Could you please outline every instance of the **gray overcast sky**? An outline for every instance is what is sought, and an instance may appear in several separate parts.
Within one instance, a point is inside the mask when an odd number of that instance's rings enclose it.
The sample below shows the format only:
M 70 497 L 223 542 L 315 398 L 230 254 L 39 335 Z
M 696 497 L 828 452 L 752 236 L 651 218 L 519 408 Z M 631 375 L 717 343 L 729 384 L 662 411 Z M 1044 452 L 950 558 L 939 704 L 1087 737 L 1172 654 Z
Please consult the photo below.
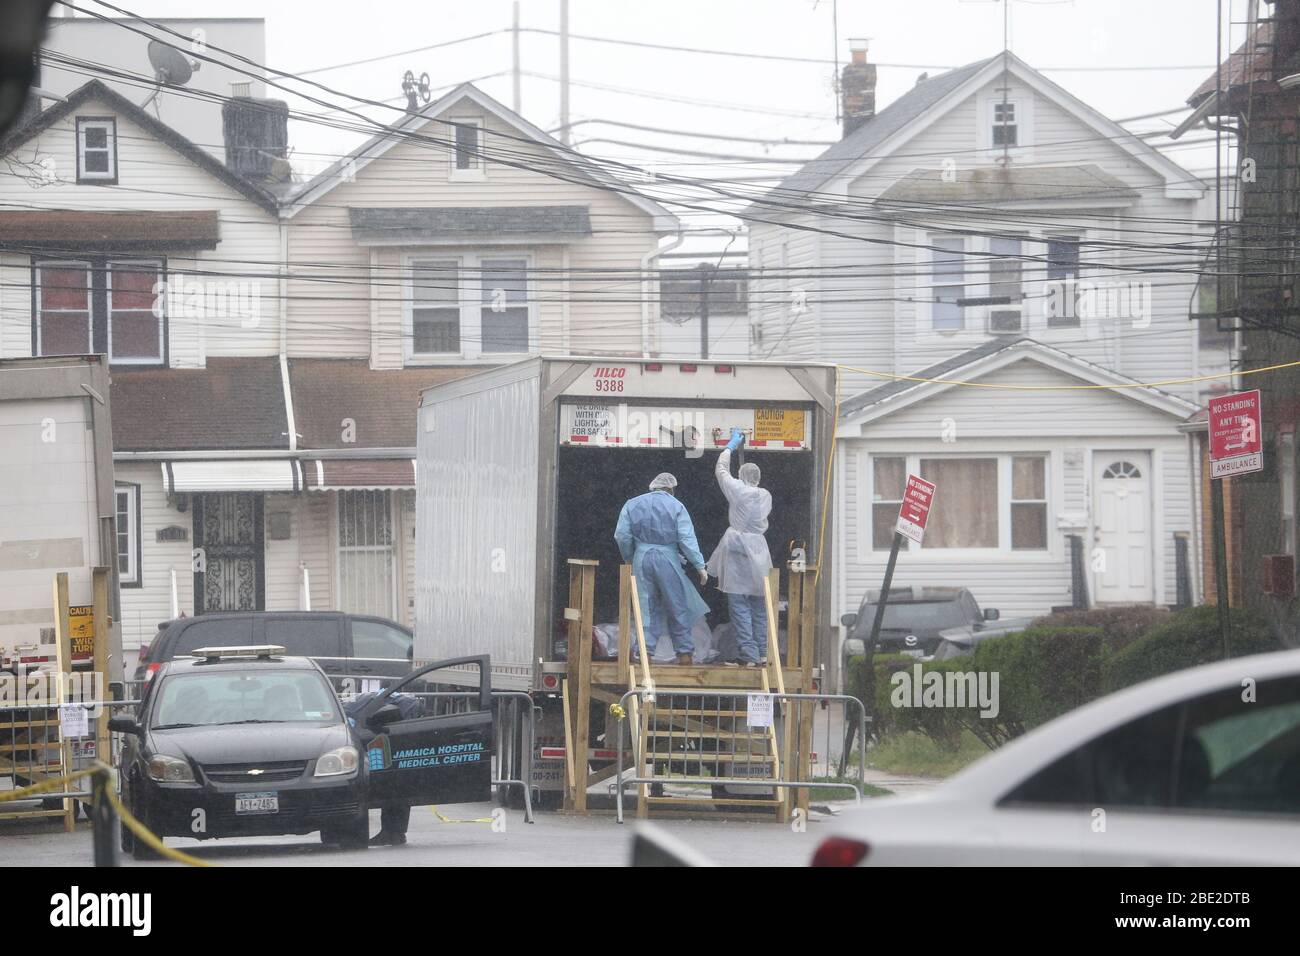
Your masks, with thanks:
M 606 119 L 724 135 L 825 140 L 837 138 L 831 64 L 788 63 L 633 48 L 575 39 L 571 41 L 571 119 Z M 1011 50 L 1099 110 L 1115 119 L 1177 107 L 1210 71 L 1216 55 L 1215 0 L 1011 0 Z M 511 21 L 511 0 L 358 2 L 354 0 L 221 0 L 114 0 L 143 16 L 254 16 L 266 18 L 268 64 L 289 71 L 314 69 L 508 27 Z M 571 0 L 570 28 L 573 33 L 675 45 L 829 59 L 834 52 L 831 0 Z M 914 83 L 919 74 L 984 58 L 1003 49 L 1002 0 L 838 0 L 839 58 L 847 58 L 848 37 L 871 37 L 870 57 L 880 68 L 877 107 L 885 106 Z M 312 75 L 338 90 L 377 100 L 397 97 L 403 71 L 428 72 L 435 88 L 493 73 L 478 85 L 508 105 L 511 101 L 511 37 L 504 33 L 437 50 Z M 523 115 L 548 130 L 559 120 L 558 61 L 558 39 L 550 35 L 522 35 Z M 583 149 L 646 167 L 709 176 L 772 175 L 782 170 L 731 160 L 696 161 L 634 148 L 589 142 Z M 296 168 L 309 173 L 360 141 L 359 135 L 298 122 L 290 132 Z M 763 145 L 683 138 L 586 123 L 575 130 L 576 143 L 596 137 L 756 156 L 765 154 Z M 521 0 L 521 26 L 554 30 L 559 24 L 559 0 Z M 1175 149 L 1168 155 L 1195 172 L 1213 165 L 1212 149 Z M 820 146 L 786 146 L 773 154 L 791 158 L 816 155 Z M 585 83 L 655 94 L 665 99 L 595 89 Z M 1141 130 L 1177 123 L 1173 117 L 1139 124 Z M 1130 66 L 1166 67 L 1139 71 L 1098 70 Z M 321 108 L 290 100 L 294 108 L 317 112 Z M 394 114 L 371 110 L 369 114 L 391 120 Z

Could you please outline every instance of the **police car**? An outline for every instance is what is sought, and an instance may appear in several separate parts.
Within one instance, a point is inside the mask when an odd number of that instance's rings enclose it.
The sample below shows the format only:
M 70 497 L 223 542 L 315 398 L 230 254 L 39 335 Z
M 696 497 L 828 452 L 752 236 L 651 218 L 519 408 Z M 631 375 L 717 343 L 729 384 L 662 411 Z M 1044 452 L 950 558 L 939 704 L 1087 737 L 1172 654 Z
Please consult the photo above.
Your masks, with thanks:
M 352 718 L 346 716 L 325 673 L 310 659 L 285 656 L 283 646 L 201 648 L 162 665 L 148 686 L 136 718 L 114 717 L 109 727 L 125 735 L 119 775 L 127 809 L 155 835 L 200 838 L 320 833 L 323 842 L 361 848 L 368 842 L 368 808 L 395 801 L 413 805 L 486 801 L 490 798 L 493 729 L 487 657 L 438 662 L 418 670 L 366 703 Z M 388 697 L 436 669 L 477 664 L 482 683 L 473 707 L 457 714 L 404 717 Z M 123 826 L 121 847 L 138 859 L 151 857 L 152 851 Z

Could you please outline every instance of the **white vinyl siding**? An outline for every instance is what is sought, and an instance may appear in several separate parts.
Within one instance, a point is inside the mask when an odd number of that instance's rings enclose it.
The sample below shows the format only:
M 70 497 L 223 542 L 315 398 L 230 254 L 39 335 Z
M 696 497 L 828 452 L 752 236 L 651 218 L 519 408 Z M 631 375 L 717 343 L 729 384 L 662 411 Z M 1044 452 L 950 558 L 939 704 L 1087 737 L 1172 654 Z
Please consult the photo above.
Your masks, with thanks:
M 75 117 L 61 120 L 22 147 L 25 157 L 49 161 L 54 177 L 50 186 L 19 176 L 0 176 L 0 206 L 19 208 L 119 211 L 217 210 L 221 240 L 216 249 L 166 255 L 169 283 L 188 281 L 208 290 L 216 282 L 237 283 L 257 296 L 257 313 L 246 319 L 181 315 L 168 317 L 167 350 L 171 367 L 202 367 L 208 355 L 275 355 L 279 347 L 279 230 L 274 216 L 125 117 L 116 116 L 117 141 L 122 145 L 117 164 L 118 186 L 76 181 L 77 155 Z M 8 251 L 0 254 L 0 358 L 32 355 L 33 337 L 32 257 Z M 332 341 L 338 333 L 330 326 L 306 321 L 312 306 L 307 302 L 301 311 L 303 325 L 294 331 Z M 346 298 L 356 290 L 332 282 L 330 296 Z M 112 112 L 101 104 L 87 104 L 87 110 L 102 116 Z M 368 354 L 364 346 L 356 354 Z

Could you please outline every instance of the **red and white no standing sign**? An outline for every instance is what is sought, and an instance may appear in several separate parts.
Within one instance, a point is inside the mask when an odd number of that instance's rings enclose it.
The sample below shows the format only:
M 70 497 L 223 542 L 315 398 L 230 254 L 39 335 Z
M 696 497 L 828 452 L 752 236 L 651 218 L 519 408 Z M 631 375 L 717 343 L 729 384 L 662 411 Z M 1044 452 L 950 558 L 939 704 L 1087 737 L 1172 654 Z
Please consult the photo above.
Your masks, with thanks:
M 897 532 L 916 542 L 921 543 L 936 489 L 934 484 L 910 473 L 907 477 L 904 494 L 896 527 Z
M 1208 428 L 1211 465 L 1211 477 L 1215 479 L 1257 472 L 1263 469 L 1262 454 L 1263 448 L 1259 389 L 1246 392 L 1211 398 L 1208 407 Z

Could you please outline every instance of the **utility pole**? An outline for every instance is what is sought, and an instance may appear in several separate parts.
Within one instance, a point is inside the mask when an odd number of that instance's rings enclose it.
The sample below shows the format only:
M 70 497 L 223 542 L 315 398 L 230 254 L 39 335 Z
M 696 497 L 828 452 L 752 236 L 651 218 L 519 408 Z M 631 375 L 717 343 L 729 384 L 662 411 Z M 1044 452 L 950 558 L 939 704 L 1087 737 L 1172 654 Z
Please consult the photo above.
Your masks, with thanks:
M 521 112 L 520 16 L 520 9 L 518 0 L 514 0 L 513 7 L 512 42 L 513 59 L 512 63 L 513 97 L 512 108 L 517 115 Z
M 700 264 L 699 288 L 701 331 L 701 359 L 705 360 L 709 359 L 709 329 L 710 307 L 710 267 L 706 264 Z
M 566 146 L 570 145 L 569 74 L 569 0 L 560 0 L 560 140 Z

